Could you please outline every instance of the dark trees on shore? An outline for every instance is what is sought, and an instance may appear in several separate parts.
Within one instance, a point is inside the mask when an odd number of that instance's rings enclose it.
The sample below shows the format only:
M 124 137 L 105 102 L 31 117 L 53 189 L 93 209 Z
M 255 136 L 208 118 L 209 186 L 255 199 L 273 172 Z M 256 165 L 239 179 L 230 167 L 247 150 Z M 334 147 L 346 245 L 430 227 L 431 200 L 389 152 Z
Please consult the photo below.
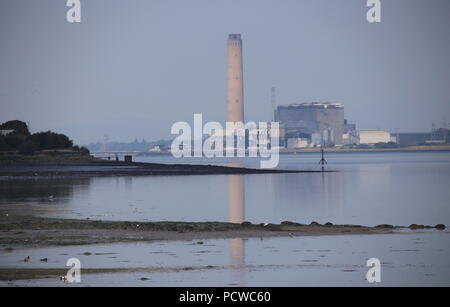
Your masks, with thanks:
M 73 147 L 73 141 L 69 139 L 66 135 L 56 133 L 49 131 L 46 132 L 42 132 L 36 133 L 30 136 L 29 140 L 30 140 L 36 144 L 39 150 L 58 149 L 65 149 Z
M 13 120 L 4 123 L 0 125 L 0 130 L 14 130 L 13 135 L 18 135 L 26 137 L 30 136 L 30 133 L 28 127 L 26 123 L 18 120 Z
M 17 120 L 13 120 L 0 125 L 0 130 L 14 130 L 6 135 L 0 135 L 0 151 L 17 151 L 21 154 L 32 154 L 38 150 L 50 150 L 71 149 L 82 154 L 89 154 L 89 151 L 85 148 L 79 148 L 78 146 L 74 146 L 73 141 L 69 139 L 66 135 L 49 131 L 30 134 L 27 124 Z

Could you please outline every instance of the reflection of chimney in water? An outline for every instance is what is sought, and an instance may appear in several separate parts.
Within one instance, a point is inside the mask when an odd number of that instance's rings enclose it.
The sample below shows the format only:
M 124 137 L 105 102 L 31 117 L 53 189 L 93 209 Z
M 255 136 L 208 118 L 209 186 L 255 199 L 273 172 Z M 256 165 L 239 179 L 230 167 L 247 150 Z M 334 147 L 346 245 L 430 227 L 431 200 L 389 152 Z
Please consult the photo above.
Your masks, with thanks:
M 242 223 L 245 218 L 245 197 L 244 176 L 240 175 L 229 175 L 228 185 L 229 209 L 229 221 L 232 223 Z M 229 249 L 230 263 L 233 282 L 240 284 L 243 282 L 243 267 L 245 264 L 245 245 L 244 240 L 240 238 L 229 239 Z
M 236 238 L 234 239 L 229 239 L 229 246 L 230 264 L 232 268 L 237 269 L 242 266 L 245 265 L 245 249 L 244 240 L 240 238 Z
M 126 191 L 131 193 L 133 189 L 133 177 L 129 176 L 124 178 L 125 182 L 125 187 Z
M 243 223 L 245 214 L 244 204 L 245 200 L 244 183 L 244 177 L 241 175 L 229 175 L 228 185 L 229 184 L 228 190 L 229 192 L 229 221 L 232 223 Z

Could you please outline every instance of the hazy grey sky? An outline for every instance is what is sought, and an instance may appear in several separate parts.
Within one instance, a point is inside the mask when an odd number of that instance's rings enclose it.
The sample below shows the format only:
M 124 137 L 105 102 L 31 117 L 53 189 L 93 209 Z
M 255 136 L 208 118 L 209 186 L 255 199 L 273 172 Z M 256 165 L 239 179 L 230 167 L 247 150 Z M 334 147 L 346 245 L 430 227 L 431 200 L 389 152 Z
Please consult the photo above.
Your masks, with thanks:
M 177 120 L 192 121 L 194 111 L 203 113 L 206 120 L 225 121 L 226 114 L 226 40 L 229 33 L 242 33 L 244 45 L 245 120 L 268 120 L 270 115 L 270 88 L 276 85 L 278 104 L 317 101 L 337 102 L 344 104 L 346 117 L 361 129 L 376 128 L 404 131 L 429 131 L 432 121 L 441 123 L 445 117 L 450 122 L 450 0 L 382 0 L 382 24 L 369 24 L 366 20 L 367 0 L 82 0 L 82 23 L 70 25 L 66 20 L 66 0 L 0 0 L 0 121 L 19 119 L 27 121 L 33 131 L 52 129 L 66 133 L 79 143 L 101 140 L 105 134 L 115 140 L 131 140 L 136 137 L 150 140 L 170 136 L 170 125 Z

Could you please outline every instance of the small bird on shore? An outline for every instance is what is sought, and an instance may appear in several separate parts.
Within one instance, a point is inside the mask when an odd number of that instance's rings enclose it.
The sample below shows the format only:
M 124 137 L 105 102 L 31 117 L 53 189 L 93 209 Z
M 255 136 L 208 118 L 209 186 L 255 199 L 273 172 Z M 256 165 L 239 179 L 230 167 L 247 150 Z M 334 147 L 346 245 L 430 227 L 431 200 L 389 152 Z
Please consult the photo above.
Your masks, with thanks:
M 24 260 L 24 262 L 29 262 L 31 260 L 30 256 L 27 256 Z

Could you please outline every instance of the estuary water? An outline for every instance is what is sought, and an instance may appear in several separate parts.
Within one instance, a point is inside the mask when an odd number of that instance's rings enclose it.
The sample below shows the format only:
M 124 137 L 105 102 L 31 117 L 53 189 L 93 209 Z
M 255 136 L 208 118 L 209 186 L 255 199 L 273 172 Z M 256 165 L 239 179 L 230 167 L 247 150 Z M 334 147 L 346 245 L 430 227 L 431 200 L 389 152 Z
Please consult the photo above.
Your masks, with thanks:
M 256 239 L 229 239 L 207 240 L 200 244 L 196 241 L 112 244 L 108 245 L 73 246 L 37 248 L 20 248 L 11 253 L 0 250 L 1 268 L 64 268 L 68 258 L 76 257 L 82 264 L 81 283 L 65 284 L 57 278 L 49 278 L 33 280 L 0 281 L 0 286 L 197 286 L 257 286 L 261 287 L 280 286 L 450 286 L 450 248 L 449 233 L 432 231 L 389 235 L 332 236 Z M 369 283 L 365 277 L 369 269 L 366 265 L 368 258 L 377 257 L 381 263 L 381 276 L 380 283 Z M 88 268 L 121 269 L 120 272 L 101 274 L 82 273 Z M 28 263 L 21 260 L 28 256 L 32 259 Z M 43 257 L 48 257 L 48 262 L 39 262 Z
M 285 174 L 119 177 L 0 180 L 0 206 L 5 210 L 17 210 L 40 216 L 108 220 L 156 221 L 166 220 L 181 221 L 281 222 L 285 220 L 307 223 L 311 221 L 356 224 L 372 226 L 384 223 L 397 225 L 450 223 L 450 152 L 395 153 L 345 153 L 327 154 L 327 169 L 337 172 Z M 75 257 L 81 261 L 83 268 L 120 269 L 120 272 L 101 274 L 82 273 L 82 283 L 66 284 L 55 278 L 11 281 L 0 281 L 1 286 L 267 286 L 450 286 L 450 232 L 434 230 L 426 231 L 405 231 L 395 234 L 371 235 L 348 235 L 243 239 L 239 238 L 197 241 L 131 243 L 79 246 L 45 247 L 41 248 L 14 246 L 14 250 L 0 249 L 0 269 L 19 268 L 65 268 L 67 259 Z M 258 160 L 194 159 L 179 160 L 168 157 L 135 157 L 135 160 L 166 163 L 238 164 L 250 167 L 258 167 Z M 290 169 L 319 169 L 320 154 L 282 155 L 279 168 Z M 378 258 L 381 262 L 381 283 L 368 283 L 366 261 L 371 258 Z M 40 262 L 41 258 L 48 258 L 48 262 Z
M 360 224 L 370 226 L 381 224 L 408 225 L 412 223 L 434 225 L 440 223 L 450 225 L 450 152 L 392 152 L 388 153 L 330 153 L 326 155 L 327 169 L 337 171 L 329 173 L 313 173 L 246 175 L 228 175 L 121 177 L 0 180 L 0 206 L 6 209 L 22 209 L 27 213 L 50 217 L 114 220 L 151 221 L 227 221 L 236 222 L 249 221 L 253 223 L 291 221 L 305 223 L 316 221 L 320 223 L 331 222 L 337 224 Z M 250 167 L 258 167 L 258 160 L 218 159 L 214 160 L 196 159 L 178 159 L 163 157 L 135 157 L 135 161 L 171 163 L 217 164 L 221 165 L 238 164 Z M 303 153 L 295 155 L 281 155 L 279 169 L 318 169 L 319 153 Z

